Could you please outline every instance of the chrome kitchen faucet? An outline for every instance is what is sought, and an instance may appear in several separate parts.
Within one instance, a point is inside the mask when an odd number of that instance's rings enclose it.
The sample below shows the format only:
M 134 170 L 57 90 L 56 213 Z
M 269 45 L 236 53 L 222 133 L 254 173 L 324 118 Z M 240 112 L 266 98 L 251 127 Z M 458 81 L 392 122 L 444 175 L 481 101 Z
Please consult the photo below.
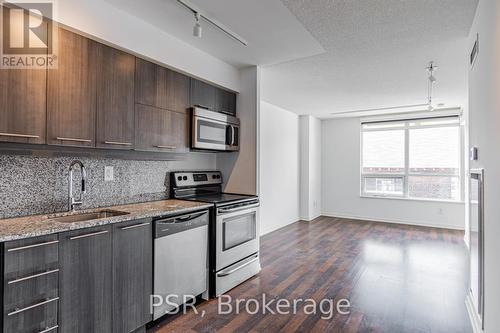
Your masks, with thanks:
M 69 211 L 74 211 L 76 205 L 82 205 L 83 203 L 83 195 L 85 194 L 86 190 L 86 171 L 84 166 L 82 162 L 78 160 L 74 160 L 71 164 L 69 168 L 69 197 L 68 201 L 69 207 Z M 79 165 L 81 170 L 81 189 L 80 198 L 76 201 L 73 195 L 73 170 L 76 165 Z

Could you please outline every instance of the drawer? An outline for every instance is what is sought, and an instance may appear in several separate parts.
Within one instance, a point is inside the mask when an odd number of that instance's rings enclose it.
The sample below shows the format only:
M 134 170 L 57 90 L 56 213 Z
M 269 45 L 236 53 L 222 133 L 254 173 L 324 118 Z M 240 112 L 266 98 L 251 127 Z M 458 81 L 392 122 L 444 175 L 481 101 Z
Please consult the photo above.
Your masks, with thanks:
M 3 332 L 8 333 L 36 333 L 41 332 L 45 333 L 52 332 L 57 332 L 58 326 L 58 298 L 53 298 L 49 299 L 42 299 L 18 309 L 6 309 L 4 315 Z
M 4 280 L 9 281 L 46 271 L 50 269 L 58 269 L 58 234 L 16 241 L 6 242 L 4 246 Z
M 35 274 L 11 280 L 4 280 L 4 297 L 3 302 L 5 311 L 9 311 L 16 308 L 22 308 L 35 303 L 40 300 L 56 298 L 58 295 L 59 269 L 52 269 L 39 272 Z

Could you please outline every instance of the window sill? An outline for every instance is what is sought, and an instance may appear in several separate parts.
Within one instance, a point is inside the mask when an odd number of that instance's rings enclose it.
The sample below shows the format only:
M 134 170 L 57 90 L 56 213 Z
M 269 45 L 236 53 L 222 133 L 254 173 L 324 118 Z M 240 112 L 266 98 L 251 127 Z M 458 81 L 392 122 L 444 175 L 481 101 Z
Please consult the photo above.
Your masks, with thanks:
M 463 204 L 466 203 L 462 200 L 457 201 L 455 200 L 434 199 L 416 198 L 397 197 L 391 196 L 387 196 L 365 195 L 360 195 L 361 198 L 376 199 L 387 199 L 392 200 L 413 201 L 427 202 L 442 203 L 459 204 Z

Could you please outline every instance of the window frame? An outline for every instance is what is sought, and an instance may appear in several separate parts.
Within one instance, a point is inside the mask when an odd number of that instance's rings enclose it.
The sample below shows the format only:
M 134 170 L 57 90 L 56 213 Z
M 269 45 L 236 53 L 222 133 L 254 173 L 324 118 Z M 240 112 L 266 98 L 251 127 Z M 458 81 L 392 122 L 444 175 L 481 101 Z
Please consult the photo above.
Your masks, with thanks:
M 368 120 L 360 119 L 360 193 L 360 197 L 369 198 L 378 198 L 404 200 L 460 203 L 464 203 L 464 179 L 463 175 L 464 171 L 464 129 L 462 115 L 442 115 L 444 116 L 424 117 L 420 117 L 411 119 L 398 119 Z M 409 162 L 410 160 L 410 129 L 431 128 L 443 128 L 445 127 L 458 127 L 459 131 L 459 166 L 458 174 L 426 173 L 424 174 L 420 173 L 410 172 Z M 404 130 L 404 172 L 400 173 L 363 173 L 363 132 L 370 132 L 393 131 L 396 130 Z M 457 178 L 459 195 L 457 199 L 417 198 L 409 197 L 409 190 L 408 181 L 410 176 L 426 176 L 430 177 L 437 176 Z M 403 191 L 402 195 L 387 194 L 368 192 L 365 191 L 365 184 L 366 178 L 403 178 Z M 438 120 L 446 118 L 457 118 L 458 124 L 425 125 L 420 123 L 434 119 Z M 391 123 L 389 122 L 400 123 L 403 125 L 398 127 L 376 128 L 363 128 L 363 125 L 370 123 Z M 419 124 L 411 125 L 409 124 L 419 122 Z

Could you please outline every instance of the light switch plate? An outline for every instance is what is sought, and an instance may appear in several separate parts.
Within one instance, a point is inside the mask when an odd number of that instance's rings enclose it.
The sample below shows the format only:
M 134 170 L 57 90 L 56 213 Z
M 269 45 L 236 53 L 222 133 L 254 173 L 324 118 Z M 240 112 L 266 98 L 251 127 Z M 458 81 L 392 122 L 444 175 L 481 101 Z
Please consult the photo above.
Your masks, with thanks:
M 104 179 L 107 183 L 109 181 L 114 181 L 114 168 L 111 166 L 105 166 L 104 175 Z

